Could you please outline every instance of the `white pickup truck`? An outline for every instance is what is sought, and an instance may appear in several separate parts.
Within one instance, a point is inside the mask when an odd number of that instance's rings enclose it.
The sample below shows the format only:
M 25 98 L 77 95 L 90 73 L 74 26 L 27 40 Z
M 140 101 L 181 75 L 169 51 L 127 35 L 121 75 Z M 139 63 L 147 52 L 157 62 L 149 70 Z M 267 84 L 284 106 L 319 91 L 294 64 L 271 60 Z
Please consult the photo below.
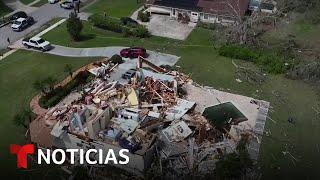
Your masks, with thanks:
M 52 49 L 52 47 L 50 43 L 49 42 L 42 39 L 38 37 L 34 37 L 30 39 L 27 39 L 29 38 L 23 39 L 22 44 L 28 48 L 33 48 L 38 49 L 42 51 L 48 51 Z

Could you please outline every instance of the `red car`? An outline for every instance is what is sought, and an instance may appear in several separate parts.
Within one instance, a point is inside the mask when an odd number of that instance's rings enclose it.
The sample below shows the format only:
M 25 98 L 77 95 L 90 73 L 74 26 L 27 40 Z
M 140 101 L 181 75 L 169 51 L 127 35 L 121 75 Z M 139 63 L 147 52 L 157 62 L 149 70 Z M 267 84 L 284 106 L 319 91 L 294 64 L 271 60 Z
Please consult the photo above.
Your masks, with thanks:
M 137 57 L 141 56 L 145 58 L 149 56 L 148 55 L 146 51 L 146 49 L 138 47 L 134 47 L 130 48 L 126 48 L 120 51 L 120 55 L 125 58 L 139 58 Z

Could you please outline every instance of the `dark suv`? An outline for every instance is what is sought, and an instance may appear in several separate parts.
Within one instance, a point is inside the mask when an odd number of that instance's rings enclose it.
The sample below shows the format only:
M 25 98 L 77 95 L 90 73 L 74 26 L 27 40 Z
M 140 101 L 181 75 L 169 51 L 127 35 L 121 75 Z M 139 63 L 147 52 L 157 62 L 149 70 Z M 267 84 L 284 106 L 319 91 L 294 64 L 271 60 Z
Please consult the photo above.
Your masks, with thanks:
M 134 47 L 130 48 L 126 48 L 120 51 L 120 55 L 125 58 L 139 58 L 137 57 L 141 56 L 145 58 L 149 56 L 148 55 L 146 51 L 146 49 L 138 47 Z
M 35 23 L 34 19 L 32 17 L 28 17 L 26 18 L 19 18 L 14 21 L 13 22 L 11 26 L 11 27 L 13 30 L 14 31 L 21 31 L 25 29 Z
M 21 11 L 19 11 L 15 13 L 10 17 L 10 21 L 13 22 L 13 21 L 18 19 L 19 18 L 27 18 L 28 16 L 25 12 Z
M 123 79 L 129 79 L 133 77 L 136 73 L 136 69 L 129 69 L 129 70 L 125 72 L 122 76 Z

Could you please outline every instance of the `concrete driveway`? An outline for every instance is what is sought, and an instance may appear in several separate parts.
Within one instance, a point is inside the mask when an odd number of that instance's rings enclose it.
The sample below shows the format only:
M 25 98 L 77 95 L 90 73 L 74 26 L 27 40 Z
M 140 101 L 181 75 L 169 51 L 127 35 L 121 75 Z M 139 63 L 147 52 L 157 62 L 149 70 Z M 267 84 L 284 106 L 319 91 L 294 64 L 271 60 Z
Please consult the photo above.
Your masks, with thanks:
M 57 45 L 53 45 L 55 48 L 45 53 L 55 55 L 73 57 L 110 57 L 116 54 L 120 54 L 121 50 L 128 47 L 114 46 L 108 47 L 86 48 L 71 48 Z M 147 52 L 149 55 L 148 60 L 158 66 L 163 65 L 168 65 L 173 66 L 179 59 L 179 57 L 174 55 L 156 52 L 147 50 Z M 137 64 L 138 60 L 137 58 L 133 59 L 125 58 L 125 62 L 117 67 L 117 70 L 113 71 L 110 75 L 110 79 L 119 81 L 120 83 L 124 83 L 127 81 L 121 78 L 121 77 L 128 69 L 135 68 Z M 31 50 L 33 49 L 28 49 Z
M 149 23 L 147 23 L 147 27 L 151 34 L 157 36 L 172 38 L 172 39 L 185 40 L 192 31 L 196 25 L 195 23 L 183 24 L 181 23 L 169 16 L 163 15 L 152 14 L 151 18 Z
M 110 57 L 116 54 L 120 54 L 121 50 L 128 47 L 116 46 L 107 47 L 87 48 L 73 48 L 56 45 L 53 45 L 53 49 L 45 53 L 61 56 L 74 57 Z M 153 63 L 159 66 L 165 64 L 169 65 L 173 65 L 177 62 L 179 58 L 178 56 L 152 51 L 146 50 L 149 55 L 147 59 L 151 61 Z M 130 59 L 130 62 L 136 63 L 135 59 Z
M 58 17 L 68 17 L 71 10 L 67 10 L 60 8 L 58 4 L 45 4 L 36 10 L 30 13 L 29 15 L 33 17 L 35 19 L 36 23 L 21 32 L 16 32 L 12 31 L 10 25 L 0 28 L 0 49 L 6 49 L 8 45 L 7 38 L 9 38 L 11 42 L 14 42 L 22 38 L 31 32 L 39 28 L 48 22 L 52 19 Z

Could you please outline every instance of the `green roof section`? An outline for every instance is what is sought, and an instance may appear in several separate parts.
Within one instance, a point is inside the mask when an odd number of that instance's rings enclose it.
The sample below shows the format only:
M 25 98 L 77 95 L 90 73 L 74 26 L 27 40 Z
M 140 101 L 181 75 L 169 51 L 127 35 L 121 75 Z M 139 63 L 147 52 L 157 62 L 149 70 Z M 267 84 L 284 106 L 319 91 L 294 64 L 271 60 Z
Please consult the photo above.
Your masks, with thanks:
M 244 121 L 248 120 L 246 116 L 236 107 L 235 107 L 233 103 L 229 102 L 227 102 L 221 104 L 209 107 L 207 107 L 203 113 L 204 118 L 205 117 L 209 120 L 211 124 L 219 128 L 223 128 L 231 124 L 237 124 Z

